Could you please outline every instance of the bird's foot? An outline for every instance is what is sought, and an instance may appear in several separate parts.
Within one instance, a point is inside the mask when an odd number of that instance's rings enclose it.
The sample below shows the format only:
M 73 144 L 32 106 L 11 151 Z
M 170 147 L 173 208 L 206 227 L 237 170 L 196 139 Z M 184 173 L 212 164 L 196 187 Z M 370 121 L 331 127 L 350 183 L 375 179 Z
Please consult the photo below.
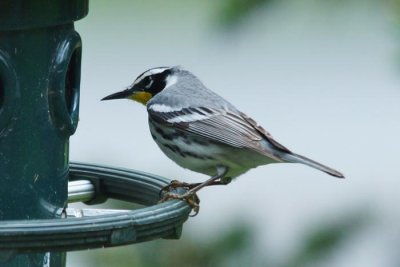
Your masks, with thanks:
M 162 192 L 169 192 L 171 189 L 182 188 L 190 189 L 192 184 L 184 182 L 183 182 L 176 180 L 172 180 L 170 183 L 161 189 Z
M 196 194 L 199 190 L 206 186 L 217 185 L 226 185 L 230 183 L 232 179 L 228 177 L 224 177 L 228 170 L 225 166 L 216 176 L 214 176 L 202 183 L 190 183 L 182 182 L 177 180 L 173 180 L 167 185 L 160 190 L 159 195 L 160 199 L 159 203 L 161 203 L 171 199 L 177 199 L 185 201 L 192 207 L 194 213 L 191 217 L 197 216 L 200 208 L 199 204 L 200 200 Z M 187 191 L 182 194 L 176 193 L 176 192 L 180 188 Z M 176 191 L 172 193 L 171 191 Z
M 189 183 L 183 182 L 176 180 L 172 180 L 169 184 L 163 187 L 160 191 L 160 199 L 163 194 L 164 194 L 174 189 L 181 188 L 189 190 L 193 189 L 197 187 L 203 183 Z M 232 180 L 232 179 L 228 177 L 224 177 L 212 182 L 208 183 L 207 186 L 218 185 L 225 185 L 229 184 Z M 194 190 L 192 191 L 196 192 L 199 190 Z
M 183 194 L 174 193 L 167 191 L 169 192 L 164 192 L 162 197 L 159 202 L 159 204 L 172 199 L 176 199 L 184 201 L 190 206 L 194 212 L 195 213 L 189 216 L 193 217 L 195 216 L 199 213 L 200 205 L 200 200 L 196 193 L 189 190 L 187 192 Z
M 177 189 L 178 188 L 182 188 L 188 190 L 189 190 L 197 186 L 200 183 L 189 183 L 183 182 L 176 180 L 172 180 L 169 184 L 165 186 L 161 189 L 159 194 L 160 198 L 165 194 L 171 192 L 171 190 Z

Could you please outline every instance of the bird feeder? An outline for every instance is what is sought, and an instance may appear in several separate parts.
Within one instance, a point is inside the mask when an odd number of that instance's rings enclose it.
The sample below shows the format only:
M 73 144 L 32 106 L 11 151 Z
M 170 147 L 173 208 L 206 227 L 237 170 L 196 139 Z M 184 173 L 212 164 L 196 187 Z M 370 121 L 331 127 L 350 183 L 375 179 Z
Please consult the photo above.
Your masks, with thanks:
M 1 0 L 0 5 L 0 266 L 65 266 L 66 251 L 115 246 L 141 242 L 159 238 L 180 238 L 183 221 L 187 220 L 191 209 L 185 202 L 176 200 L 158 204 L 160 190 L 171 181 L 165 178 L 140 172 L 111 167 L 69 162 L 69 138 L 77 129 L 79 112 L 80 76 L 82 45 L 80 36 L 74 29 L 74 22 L 86 16 L 88 12 L 88 0 L 51 1 L 41 0 Z M 68 208 L 68 203 L 82 201 L 88 204 L 103 203 L 108 197 L 145 205 L 144 208 L 132 210 L 76 209 Z

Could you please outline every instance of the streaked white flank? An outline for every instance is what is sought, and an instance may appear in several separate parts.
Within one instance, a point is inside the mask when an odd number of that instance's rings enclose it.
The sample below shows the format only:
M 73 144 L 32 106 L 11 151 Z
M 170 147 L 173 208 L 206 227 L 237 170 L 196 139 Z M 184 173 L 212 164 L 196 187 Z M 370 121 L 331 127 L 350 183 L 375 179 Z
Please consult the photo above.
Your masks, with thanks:
M 173 107 L 163 104 L 154 104 L 150 106 L 149 109 L 153 110 L 153 111 L 165 113 L 170 112 L 178 111 L 182 110 L 182 107 Z

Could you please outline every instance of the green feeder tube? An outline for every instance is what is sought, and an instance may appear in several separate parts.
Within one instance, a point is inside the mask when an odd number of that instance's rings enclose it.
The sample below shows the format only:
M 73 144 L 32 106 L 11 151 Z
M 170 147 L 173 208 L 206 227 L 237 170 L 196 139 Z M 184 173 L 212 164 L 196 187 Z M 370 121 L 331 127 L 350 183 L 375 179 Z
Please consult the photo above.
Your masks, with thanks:
M 69 157 L 69 137 L 75 132 L 78 121 L 81 54 L 81 39 L 74 29 L 74 21 L 82 18 L 88 13 L 88 0 L 51 1 L 39 0 L 1 0 L 0 5 L 0 220 L 20 220 L 47 219 L 61 217 L 61 211 L 67 204 L 67 192 Z M 0 251 L 0 266 L 65 266 L 65 253 L 46 252 L 13 255 L 4 251 Z

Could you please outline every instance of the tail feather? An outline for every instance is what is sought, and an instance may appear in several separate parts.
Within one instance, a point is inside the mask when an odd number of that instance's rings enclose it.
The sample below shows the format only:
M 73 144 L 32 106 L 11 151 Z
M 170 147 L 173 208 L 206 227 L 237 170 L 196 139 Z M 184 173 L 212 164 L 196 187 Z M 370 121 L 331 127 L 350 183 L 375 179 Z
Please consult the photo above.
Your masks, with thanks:
M 295 163 L 301 163 L 309 166 L 324 172 L 335 177 L 340 178 L 345 178 L 343 174 L 331 168 L 317 162 L 306 157 L 293 153 L 285 153 L 282 157 L 285 161 Z

